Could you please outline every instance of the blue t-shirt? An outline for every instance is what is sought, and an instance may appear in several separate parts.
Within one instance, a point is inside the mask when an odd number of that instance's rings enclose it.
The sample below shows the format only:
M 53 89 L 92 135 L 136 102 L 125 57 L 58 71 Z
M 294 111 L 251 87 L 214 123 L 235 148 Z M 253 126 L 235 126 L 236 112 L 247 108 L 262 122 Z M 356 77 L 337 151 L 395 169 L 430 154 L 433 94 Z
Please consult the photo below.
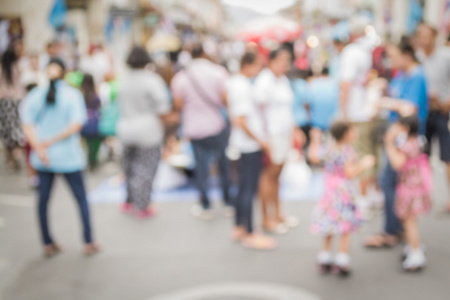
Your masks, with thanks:
M 424 71 L 422 67 L 418 66 L 409 72 L 410 73 L 399 72 L 390 83 L 389 92 L 390 97 L 403 100 L 408 101 L 415 105 L 417 109 L 417 113 L 419 121 L 420 131 L 421 135 L 425 133 L 426 122 L 428 114 L 429 104 L 428 98 L 427 83 Z M 395 112 L 391 112 L 389 119 L 392 122 L 398 121 L 399 115 Z
M 308 102 L 310 103 L 311 115 L 311 124 L 313 127 L 317 127 L 323 130 L 328 130 L 338 110 L 339 102 L 339 87 L 337 81 L 328 77 L 323 77 L 312 80 L 309 84 L 308 89 Z
M 307 89 L 308 83 L 304 80 L 299 78 L 291 82 L 294 93 L 294 98 L 293 109 L 295 121 L 298 126 L 303 126 L 309 124 L 310 119 L 307 111 L 306 110 L 305 105 L 307 102 Z
M 60 134 L 73 124 L 84 124 L 87 119 L 85 102 L 81 92 L 65 83 L 61 81 L 56 83 L 56 100 L 54 105 L 46 105 L 46 97 L 49 87 L 40 87 L 33 90 L 26 96 L 22 104 L 21 111 L 22 123 L 34 126 L 37 140 L 43 142 L 55 137 Z M 50 165 L 44 165 L 35 152 L 31 152 L 31 165 L 37 170 L 58 173 L 69 173 L 79 171 L 84 169 L 86 165 L 86 159 L 81 144 L 80 135 L 77 133 L 64 140 L 58 142 L 47 148 L 47 154 Z

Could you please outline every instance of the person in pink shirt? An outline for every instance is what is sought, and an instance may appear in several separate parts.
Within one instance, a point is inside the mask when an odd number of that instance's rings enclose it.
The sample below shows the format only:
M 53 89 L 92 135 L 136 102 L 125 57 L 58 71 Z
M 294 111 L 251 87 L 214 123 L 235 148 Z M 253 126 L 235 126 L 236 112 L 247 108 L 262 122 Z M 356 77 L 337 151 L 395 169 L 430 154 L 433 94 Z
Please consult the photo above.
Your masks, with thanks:
M 183 135 L 191 140 L 196 161 L 195 174 L 195 181 L 201 196 L 201 205 L 195 205 L 192 210 L 194 216 L 204 220 L 210 220 L 212 216 L 210 200 L 207 193 L 209 172 L 209 159 L 212 155 L 217 161 L 220 174 L 225 208 L 224 214 L 230 217 L 233 213 L 229 195 L 230 180 L 229 175 L 229 164 L 225 154 L 225 150 L 228 144 L 228 128 L 225 113 L 226 101 L 226 83 L 228 76 L 226 69 L 208 60 L 202 45 L 195 45 L 192 51 L 192 61 L 172 79 L 171 86 L 175 108 L 181 112 L 181 125 Z

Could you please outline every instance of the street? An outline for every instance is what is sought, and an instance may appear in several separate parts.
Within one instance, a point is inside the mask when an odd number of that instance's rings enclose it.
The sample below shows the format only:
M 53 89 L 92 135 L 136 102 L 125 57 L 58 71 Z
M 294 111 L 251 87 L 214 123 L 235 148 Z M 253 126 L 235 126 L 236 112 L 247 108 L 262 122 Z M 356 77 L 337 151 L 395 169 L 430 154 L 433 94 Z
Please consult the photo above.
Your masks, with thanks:
M 361 245 L 366 235 L 380 231 L 381 214 L 377 215 L 355 235 L 352 248 L 353 275 L 345 280 L 332 275 L 322 276 L 317 273 L 315 259 L 320 240 L 308 232 L 310 214 L 314 203 L 310 201 L 284 203 L 286 211 L 301 218 L 301 226 L 282 236 L 276 237 L 280 247 L 272 252 L 256 252 L 234 244 L 230 239 L 231 221 L 219 215 L 220 204 L 216 203 L 216 219 L 207 223 L 192 218 L 189 213 L 192 203 L 180 201 L 157 204 L 158 216 L 153 219 L 142 221 L 120 214 L 117 203 L 94 203 L 92 209 L 95 236 L 104 249 L 94 257 L 83 257 L 77 210 L 64 182 L 60 178 L 52 196 L 51 215 L 51 225 L 55 236 L 64 247 L 64 253 L 50 259 L 42 258 L 36 218 L 34 193 L 27 188 L 25 174 L 12 174 L 2 168 L 0 172 L 0 272 L 1 300 L 48 299 L 134 299 L 138 300 L 157 299 L 311 299 L 335 300 L 370 299 L 402 300 L 423 299 L 448 299 L 450 288 L 448 281 L 450 266 L 450 218 L 438 213 L 445 197 L 443 170 L 434 162 L 436 183 L 435 211 L 420 223 L 427 249 L 428 266 L 421 274 L 405 274 L 400 271 L 401 246 L 384 250 L 366 250 Z M 108 165 L 96 174 L 87 176 L 89 190 L 93 190 L 107 178 L 119 173 L 115 165 Z M 254 214 L 259 217 L 259 206 Z

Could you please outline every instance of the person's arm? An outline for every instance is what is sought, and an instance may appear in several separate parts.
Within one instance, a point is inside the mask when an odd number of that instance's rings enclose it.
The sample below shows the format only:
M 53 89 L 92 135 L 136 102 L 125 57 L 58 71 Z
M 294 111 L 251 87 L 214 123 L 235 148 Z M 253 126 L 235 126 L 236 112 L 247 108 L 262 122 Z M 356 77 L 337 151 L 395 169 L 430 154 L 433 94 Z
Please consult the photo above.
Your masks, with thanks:
M 402 168 L 406 162 L 406 156 L 400 151 L 398 149 L 395 144 L 395 141 L 400 132 L 400 130 L 397 124 L 395 124 L 390 127 L 385 136 L 385 147 L 388 158 L 390 163 L 394 170 L 398 170 Z
M 322 133 L 320 129 L 316 128 L 312 128 L 310 132 L 310 136 L 311 140 L 308 150 L 308 160 L 313 164 L 317 164 L 321 163 L 322 159 L 321 154 L 321 146 L 322 148 L 321 139 Z
M 27 140 L 31 147 L 36 153 L 45 166 L 49 164 L 48 156 L 47 158 L 45 147 L 37 141 L 36 135 L 35 132 L 33 125 L 29 124 L 23 124 L 22 127 L 26 140 Z
M 372 155 L 365 155 L 361 160 L 357 161 L 351 161 L 346 164 L 344 168 L 344 172 L 347 178 L 354 178 L 361 174 L 363 172 L 371 168 L 375 165 L 376 160 L 374 156 Z
M 236 118 L 234 122 L 234 125 L 239 127 L 252 139 L 258 143 L 264 152 L 268 153 L 269 151 L 269 147 L 267 142 L 260 139 L 254 135 L 254 134 L 249 128 L 247 124 L 247 120 L 246 116 L 240 116 Z
M 413 115 L 418 112 L 417 111 L 417 107 L 413 104 L 411 102 L 400 99 L 398 99 L 387 97 L 383 97 L 379 103 L 378 102 L 379 109 L 386 109 L 394 111 L 398 113 L 402 116 L 409 116 Z
M 347 119 L 347 112 L 346 110 L 350 92 L 351 86 L 351 82 L 347 81 L 345 81 L 340 84 L 340 100 L 341 110 L 343 114 L 343 118 L 346 119 Z
M 77 123 L 72 123 L 65 129 L 59 134 L 52 138 L 40 144 L 45 148 L 46 148 L 54 144 L 64 140 L 70 137 L 75 134 L 80 132 L 83 126 L 83 124 Z

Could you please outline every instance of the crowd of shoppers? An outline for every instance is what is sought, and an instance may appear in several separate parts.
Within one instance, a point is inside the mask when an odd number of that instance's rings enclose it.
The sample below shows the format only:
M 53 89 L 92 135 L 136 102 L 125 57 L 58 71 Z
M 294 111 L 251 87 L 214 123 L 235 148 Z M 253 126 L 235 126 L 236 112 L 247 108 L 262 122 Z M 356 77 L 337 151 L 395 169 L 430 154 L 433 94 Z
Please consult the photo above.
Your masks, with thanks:
M 133 47 L 127 60 L 128 71 L 118 85 L 108 64 L 108 56 L 101 47 L 91 49 L 90 54 L 80 66 L 86 70 L 97 62 L 102 67 L 93 74 L 76 72 L 67 77 L 64 63 L 58 58 L 57 45 L 50 42 L 46 56 L 29 55 L 27 76 L 37 87 L 29 87 L 27 96 L 20 66 L 22 47 L 20 42 L 14 42 L 2 56 L 0 79 L 0 131 L 8 163 L 16 170 L 20 164 L 19 150 L 27 143 L 31 146 L 30 166 L 38 173 L 39 218 L 46 255 L 56 254 L 62 249 L 52 238 L 48 225 L 47 208 L 54 178 L 58 174 L 64 175 L 79 205 L 83 227 L 86 254 L 93 254 L 99 250 L 92 237 L 88 205 L 82 172 L 86 165 L 81 137 L 86 145 L 89 167 L 94 170 L 98 165 L 98 152 L 106 137 L 116 136 L 123 147 L 122 162 L 127 198 L 120 209 L 143 220 L 157 213 L 151 202 L 152 187 L 161 159 L 161 150 L 174 140 L 190 141 L 195 161 L 193 177 L 199 196 L 199 202 L 194 205 L 191 212 L 196 218 L 207 221 L 214 217 L 214 210 L 208 190 L 214 173 L 219 175 L 223 204 L 223 216 L 235 218 L 231 238 L 245 247 L 258 250 L 271 250 L 277 247 L 275 239 L 264 234 L 285 234 L 292 228 L 299 226 L 299 220 L 282 209 L 280 198 L 280 177 L 292 151 L 302 154 L 309 163 L 324 168 L 325 192 L 314 211 L 311 231 L 325 237 L 317 259 L 321 272 L 333 271 L 345 276 L 350 273 L 350 236 L 366 218 L 364 209 L 380 188 L 384 196 L 385 223 L 382 233 L 369 237 L 364 245 L 374 248 L 395 246 L 405 235 L 407 242 L 402 265 L 405 270 L 414 271 L 424 267 L 426 260 L 417 225 L 417 218 L 429 211 L 431 204 L 431 174 L 427 157 L 421 150 L 426 144 L 429 152 L 434 135 L 439 138 L 441 160 L 446 163 L 450 179 L 450 135 L 448 126 L 450 106 L 450 49 L 436 47 L 437 30 L 426 24 L 418 25 L 416 36 L 403 38 L 400 44 L 387 44 L 386 51 L 394 77 L 384 79 L 375 102 L 370 90 L 374 72 L 373 53 L 376 44 L 366 32 L 368 23 L 359 17 L 350 21 L 349 39 L 335 42 L 338 53 L 330 64 L 332 77 L 326 64 L 320 71 L 298 70 L 291 72 L 294 52 L 288 45 L 282 45 L 265 56 L 250 48 L 242 55 L 239 73 L 231 75 L 226 68 L 214 62 L 205 51 L 201 43 L 192 46 L 189 61 L 174 66 L 174 76 L 162 77 L 149 67 L 152 61 L 145 48 Z M 237 153 L 237 194 L 233 195 L 233 167 L 229 159 L 229 152 Z M 255 198 L 259 198 L 262 212 L 261 233 L 253 220 Z M 334 235 L 340 235 L 339 251 L 334 258 L 330 252 Z M 46 76 L 39 64 L 46 60 Z M 385 145 L 382 152 L 377 138 L 383 140 Z M 383 170 L 378 174 L 377 164 L 384 164 Z M 388 111 L 388 117 L 383 119 L 381 111 Z M 353 186 L 353 179 L 358 180 L 358 189 Z M 289 78 L 293 72 L 297 78 Z

